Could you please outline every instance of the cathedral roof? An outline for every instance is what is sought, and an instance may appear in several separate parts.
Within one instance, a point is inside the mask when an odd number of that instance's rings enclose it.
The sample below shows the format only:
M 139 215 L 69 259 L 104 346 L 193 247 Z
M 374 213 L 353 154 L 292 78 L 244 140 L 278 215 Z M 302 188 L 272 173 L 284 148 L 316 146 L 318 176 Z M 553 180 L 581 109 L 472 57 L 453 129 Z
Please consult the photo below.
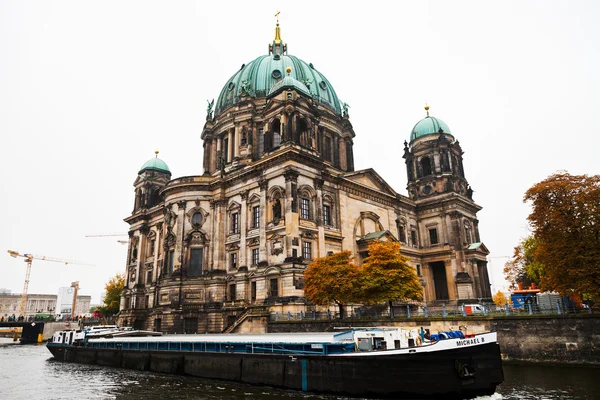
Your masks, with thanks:
M 225 84 L 217 100 L 215 112 L 217 116 L 228 107 L 239 102 L 242 97 L 259 98 L 268 96 L 283 86 L 290 86 L 312 97 L 320 104 L 341 115 L 341 104 L 333 88 L 325 76 L 315 69 L 312 63 L 308 63 L 292 55 L 287 54 L 287 45 L 281 39 L 279 24 L 277 24 L 275 38 L 269 46 L 269 54 L 260 56 L 242 66 Z M 286 77 L 286 70 L 291 67 L 291 73 Z
M 138 174 L 140 174 L 147 170 L 151 170 L 164 173 L 171 175 L 171 173 L 166 163 L 162 160 L 158 158 L 158 150 L 154 153 L 156 154 L 155 158 L 153 158 L 147 161 L 141 168 Z
M 450 129 L 446 123 L 440 119 L 433 117 L 429 115 L 429 106 L 425 106 L 425 110 L 427 111 L 427 116 L 423 119 L 416 123 L 411 132 L 410 139 L 411 142 L 421 137 L 434 134 L 439 135 L 440 133 L 444 133 L 448 135 L 452 135 Z

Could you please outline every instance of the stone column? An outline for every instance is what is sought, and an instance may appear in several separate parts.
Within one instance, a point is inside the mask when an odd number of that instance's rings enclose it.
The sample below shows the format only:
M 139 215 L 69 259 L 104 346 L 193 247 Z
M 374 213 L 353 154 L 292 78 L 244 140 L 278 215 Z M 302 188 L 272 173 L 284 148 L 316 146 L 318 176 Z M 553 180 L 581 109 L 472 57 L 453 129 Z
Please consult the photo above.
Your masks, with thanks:
M 230 164 L 233 160 L 233 156 L 234 140 L 234 130 L 229 128 L 228 133 L 228 149 L 226 149 L 228 156 L 228 161 Z
M 184 259 L 185 254 L 184 253 L 185 249 L 184 248 L 185 222 L 185 216 L 186 202 L 187 201 L 183 200 L 177 203 L 178 207 L 177 217 L 178 225 L 177 223 L 178 231 L 174 233 L 177 237 L 175 246 L 174 259 L 174 265 L 173 272 L 180 272 Z
M 340 140 L 339 143 L 339 161 L 340 159 L 339 165 L 341 170 L 347 171 L 348 169 L 348 161 L 346 157 L 346 141 L 344 140 Z
M 267 261 L 268 257 L 266 237 L 267 213 L 267 206 L 268 208 L 267 197 L 268 181 L 264 179 L 259 182 L 260 194 L 260 216 L 259 239 L 259 261 Z
M 212 246 L 208 246 L 212 248 L 212 270 L 220 269 L 224 269 L 224 259 L 223 246 L 226 239 L 225 223 L 226 215 L 226 200 L 213 200 L 210 204 L 213 216 L 212 225 L 213 223 L 213 236 L 211 240 Z
M 158 264 L 159 254 L 159 249 L 163 247 L 160 245 L 161 241 L 162 227 L 160 223 L 155 228 L 156 235 L 155 236 L 154 257 L 153 264 L 153 278 L 152 278 L 154 282 L 158 281 L 159 273 L 162 266 Z
M 233 154 L 234 158 L 239 156 L 240 138 L 241 136 L 239 124 L 233 127 Z
M 322 257 L 326 256 L 325 238 L 324 234 L 325 230 L 323 222 L 323 211 L 322 198 L 323 196 L 322 191 L 324 180 L 317 177 L 314 181 L 314 186 L 316 191 L 315 208 L 315 212 L 317 224 L 318 232 L 318 247 L 317 251 L 318 257 Z M 330 219 L 334 216 L 330 215 Z
M 296 256 L 300 257 L 299 250 L 299 215 L 298 210 L 299 206 L 297 196 L 296 188 L 297 184 L 298 172 L 292 169 L 289 169 L 284 173 L 286 185 L 285 201 L 283 205 L 284 209 L 286 233 L 286 257 L 293 257 L 293 246 L 298 250 Z
M 246 259 L 246 236 L 248 221 L 248 209 L 247 205 L 248 191 L 246 190 L 241 193 L 241 199 L 240 222 L 240 250 L 238 255 L 239 259 L 238 262 L 238 266 L 247 266 Z

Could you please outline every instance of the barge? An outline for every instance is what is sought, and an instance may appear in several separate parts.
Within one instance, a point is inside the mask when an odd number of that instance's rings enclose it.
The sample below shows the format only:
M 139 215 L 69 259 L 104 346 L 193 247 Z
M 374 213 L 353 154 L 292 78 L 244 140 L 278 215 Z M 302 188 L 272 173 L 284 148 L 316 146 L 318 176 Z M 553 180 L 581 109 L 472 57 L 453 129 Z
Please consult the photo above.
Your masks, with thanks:
M 340 332 L 261 334 L 215 334 L 142 336 L 136 331 L 111 332 L 104 336 L 87 337 L 84 331 L 58 331 L 46 347 L 58 361 L 74 362 L 224 380 L 313 392 L 340 394 L 361 397 L 394 398 L 452 398 L 461 399 L 493 394 L 497 386 L 504 381 L 500 350 L 495 332 L 467 335 L 460 331 L 441 332 L 429 341 L 405 329 L 365 328 Z

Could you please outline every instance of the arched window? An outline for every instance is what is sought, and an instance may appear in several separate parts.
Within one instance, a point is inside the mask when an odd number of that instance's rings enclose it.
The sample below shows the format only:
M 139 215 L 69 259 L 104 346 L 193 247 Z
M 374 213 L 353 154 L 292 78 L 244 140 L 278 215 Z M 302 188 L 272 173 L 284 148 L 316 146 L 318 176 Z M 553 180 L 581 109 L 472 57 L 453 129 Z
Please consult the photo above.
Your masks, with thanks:
M 323 225 L 327 227 L 333 228 L 337 226 L 336 222 L 335 203 L 333 197 L 328 195 L 324 195 L 322 201 L 323 209 L 322 211 Z
M 432 170 L 431 159 L 428 157 L 424 157 L 420 160 L 421 166 L 421 168 L 423 176 L 428 176 L 432 174 Z
M 308 186 L 302 186 L 298 191 L 299 215 L 301 219 L 313 220 L 315 219 L 314 204 L 315 193 L 314 193 L 313 189 Z
M 301 146 L 308 147 L 312 147 L 312 141 L 309 128 L 307 122 L 305 118 L 298 118 L 296 126 L 296 135 L 298 142 Z
M 281 142 L 281 124 L 280 119 L 276 118 L 277 119 L 274 119 L 271 125 L 272 139 L 273 137 L 272 145 L 272 149 L 274 149 L 280 146 Z

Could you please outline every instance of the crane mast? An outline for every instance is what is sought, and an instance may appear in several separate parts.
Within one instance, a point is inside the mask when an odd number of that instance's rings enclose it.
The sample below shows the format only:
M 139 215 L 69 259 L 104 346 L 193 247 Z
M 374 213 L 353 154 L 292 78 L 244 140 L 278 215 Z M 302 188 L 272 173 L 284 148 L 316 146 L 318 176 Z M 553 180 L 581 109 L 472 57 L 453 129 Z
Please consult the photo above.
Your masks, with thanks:
M 28 288 L 30 280 L 31 266 L 34 259 L 36 260 L 54 262 L 58 262 L 66 264 L 73 264 L 93 266 L 93 264 L 90 264 L 67 260 L 25 253 L 21 253 L 12 250 L 8 250 L 9 255 L 14 258 L 22 257 L 27 264 L 24 284 L 20 302 L 19 311 L 21 316 L 25 317 L 26 313 L 27 300 Z M 76 286 L 72 310 L 72 316 L 74 316 L 77 291 L 79 288 L 78 282 L 74 282 L 71 284 Z

